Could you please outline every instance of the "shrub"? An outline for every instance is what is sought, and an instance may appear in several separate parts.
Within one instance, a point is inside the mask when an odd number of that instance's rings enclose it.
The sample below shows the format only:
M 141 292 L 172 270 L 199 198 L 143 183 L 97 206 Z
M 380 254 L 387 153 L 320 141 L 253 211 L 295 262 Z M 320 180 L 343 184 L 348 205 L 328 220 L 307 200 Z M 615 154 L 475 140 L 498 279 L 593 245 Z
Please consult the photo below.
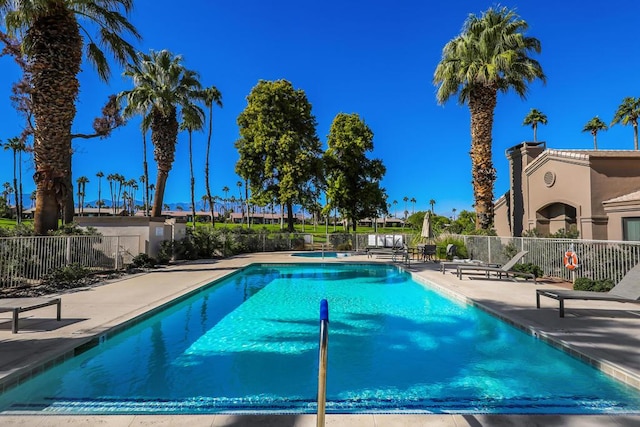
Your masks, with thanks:
M 63 288 L 74 288 L 82 285 L 87 277 L 90 273 L 89 269 L 77 263 L 73 263 L 64 267 L 57 268 L 45 276 L 44 283 L 53 284 Z
M 541 268 L 538 266 L 532 263 L 518 263 L 520 264 L 515 264 L 513 268 L 514 271 L 530 273 L 534 274 L 535 277 L 538 278 L 543 276 L 543 272 Z
M 152 268 L 156 266 L 157 261 L 145 253 L 141 253 L 137 255 L 132 259 L 132 266 L 136 268 Z
M 614 283 L 611 279 L 594 280 L 587 278 L 582 277 L 575 280 L 573 289 L 576 290 L 590 291 L 601 292 L 606 292 L 610 290 L 614 287 Z
M 468 258 L 468 253 L 467 249 L 462 240 L 449 236 L 448 236 L 438 241 L 436 245 L 436 256 L 439 258 L 446 258 L 446 251 L 447 245 L 452 244 L 456 247 L 456 258 Z

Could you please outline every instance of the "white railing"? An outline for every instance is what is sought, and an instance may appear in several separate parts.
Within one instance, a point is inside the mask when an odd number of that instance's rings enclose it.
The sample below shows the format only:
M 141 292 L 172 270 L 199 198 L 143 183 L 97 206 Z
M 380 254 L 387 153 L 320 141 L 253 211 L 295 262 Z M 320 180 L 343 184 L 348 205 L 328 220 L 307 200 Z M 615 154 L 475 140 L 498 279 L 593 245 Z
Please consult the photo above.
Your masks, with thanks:
M 521 262 L 535 264 L 541 268 L 545 276 L 555 277 L 570 281 L 578 277 L 584 277 L 596 280 L 609 279 L 616 283 L 633 267 L 640 261 L 640 242 L 544 238 L 479 236 L 457 235 L 453 236 L 462 240 L 467 248 L 469 257 L 495 263 L 503 263 L 518 251 L 525 250 L 529 251 Z M 571 249 L 578 257 L 578 267 L 574 270 L 570 270 L 565 267 L 564 254 Z
M 48 274 L 56 269 L 76 263 L 93 271 L 118 270 L 130 263 L 134 256 L 138 255 L 139 242 L 140 236 L 50 236 L 28 237 L 0 237 L 0 288 L 13 287 L 38 283 Z

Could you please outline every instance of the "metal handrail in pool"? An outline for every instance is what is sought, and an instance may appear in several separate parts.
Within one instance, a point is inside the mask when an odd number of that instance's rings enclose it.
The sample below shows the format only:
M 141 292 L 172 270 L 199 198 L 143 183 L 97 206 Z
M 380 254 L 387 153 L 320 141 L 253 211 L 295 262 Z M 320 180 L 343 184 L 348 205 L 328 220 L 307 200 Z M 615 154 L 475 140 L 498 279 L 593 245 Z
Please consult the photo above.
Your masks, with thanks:
M 320 332 L 319 355 L 318 391 L 317 403 L 318 407 L 317 412 L 317 427 L 324 426 L 325 422 L 326 389 L 327 358 L 328 348 L 328 324 L 329 320 L 328 311 L 328 303 L 326 299 L 322 299 L 320 305 Z

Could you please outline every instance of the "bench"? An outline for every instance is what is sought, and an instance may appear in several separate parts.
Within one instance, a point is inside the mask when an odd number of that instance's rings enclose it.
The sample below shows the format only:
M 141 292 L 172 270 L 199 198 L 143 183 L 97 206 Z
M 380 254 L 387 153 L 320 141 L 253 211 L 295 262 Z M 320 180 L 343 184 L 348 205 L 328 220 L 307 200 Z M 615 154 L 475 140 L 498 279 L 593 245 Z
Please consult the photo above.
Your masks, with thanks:
M 0 312 L 12 312 L 13 315 L 12 320 L 12 333 L 18 333 L 18 321 L 20 313 L 52 305 L 57 305 L 57 321 L 61 320 L 61 298 L 0 298 Z

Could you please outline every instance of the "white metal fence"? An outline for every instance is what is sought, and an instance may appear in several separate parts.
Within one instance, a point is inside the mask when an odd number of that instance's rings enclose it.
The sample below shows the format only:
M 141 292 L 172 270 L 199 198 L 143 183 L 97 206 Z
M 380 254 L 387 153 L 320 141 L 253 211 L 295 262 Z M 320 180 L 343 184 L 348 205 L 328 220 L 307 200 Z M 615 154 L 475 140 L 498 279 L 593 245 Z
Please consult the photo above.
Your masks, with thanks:
M 132 258 L 139 253 L 139 236 L 40 236 L 38 237 L 10 237 L 0 238 L 0 288 L 13 287 L 38 283 L 48 274 L 54 270 L 74 263 L 78 263 L 93 271 L 116 270 L 131 262 Z
M 535 264 L 541 268 L 545 276 L 556 277 L 571 281 L 579 277 L 586 277 L 594 280 L 611 279 L 616 283 L 633 267 L 640 261 L 640 242 L 541 238 L 478 236 L 456 235 L 455 237 L 462 240 L 467 248 L 469 257 L 495 263 L 503 263 L 508 260 L 516 253 L 522 250 L 528 251 L 522 262 Z M 565 252 L 571 249 L 578 256 L 578 267 L 574 270 L 570 270 L 565 267 L 564 258 Z

